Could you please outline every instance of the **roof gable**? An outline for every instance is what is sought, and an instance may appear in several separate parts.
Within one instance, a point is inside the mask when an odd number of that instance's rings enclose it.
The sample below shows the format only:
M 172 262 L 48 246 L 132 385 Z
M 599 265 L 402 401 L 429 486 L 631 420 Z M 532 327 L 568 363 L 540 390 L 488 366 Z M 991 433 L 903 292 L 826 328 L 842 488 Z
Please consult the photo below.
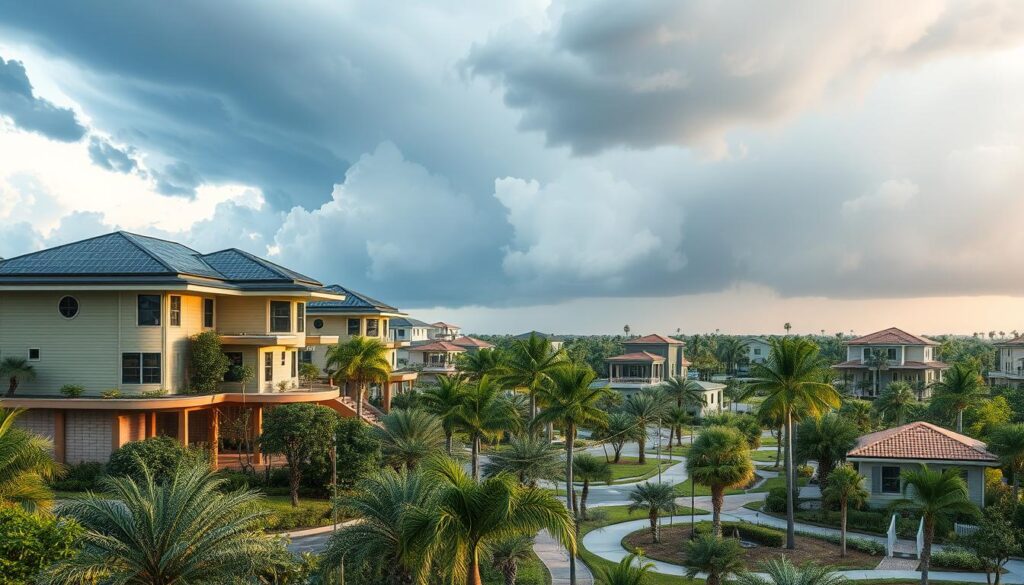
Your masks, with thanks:
M 849 457 L 877 458 L 882 459 L 937 460 L 990 462 L 998 461 L 998 457 L 987 450 L 983 442 L 932 424 L 921 421 L 865 435 L 859 438 L 856 446 L 848 452 Z
M 625 340 L 623 343 L 627 345 L 638 344 L 659 344 L 682 345 L 684 342 L 658 334 L 651 334 L 633 339 Z
M 313 301 L 307 303 L 307 310 L 312 313 L 342 310 L 386 312 L 393 313 L 400 311 L 396 308 L 366 295 L 335 284 L 324 287 L 331 291 L 345 296 L 345 300 Z
M 666 359 L 662 356 L 657 355 L 644 351 L 639 352 L 633 352 L 607 358 L 606 361 L 637 361 L 652 362 L 663 361 Z
M 108 234 L 30 253 L 0 262 L 0 275 L 113 275 L 131 273 L 154 274 L 168 274 L 175 271 L 121 232 L 115 232 Z
M 437 352 L 465 352 L 466 348 L 447 341 L 437 341 L 409 348 L 409 351 L 419 351 L 426 352 L 430 351 Z
M 871 345 L 880 344 L 884 345 L 888 344 L 895 345 L 940 345 L 936 342 L 923 336 L 914 335 L 895 327 L 892 327 L 887 329 L 859 337 L 846 342 L 849 345 Z
M 493 345 L 485 341 L 468 336 L 462 336 L 453 340 L 452 343 L 459 346 L 470 348 L 492 348 Z

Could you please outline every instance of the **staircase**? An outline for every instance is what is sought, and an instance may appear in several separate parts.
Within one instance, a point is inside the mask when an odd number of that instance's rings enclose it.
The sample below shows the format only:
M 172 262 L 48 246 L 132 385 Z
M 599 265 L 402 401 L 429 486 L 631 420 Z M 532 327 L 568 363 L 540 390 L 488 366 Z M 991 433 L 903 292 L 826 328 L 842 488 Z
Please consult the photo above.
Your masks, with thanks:
M 357 409 L 356 402 L 351 398 L 346 396 L 342 396 L 338 398 L 330 401 L 326 405 L 330 407 L 343 416 L 348 417 L 355 417 L 357 414 Z M 362 419 L 368 423 L 377 426 L 381 426 L 380 419 L 384 414 L 364 400 Z

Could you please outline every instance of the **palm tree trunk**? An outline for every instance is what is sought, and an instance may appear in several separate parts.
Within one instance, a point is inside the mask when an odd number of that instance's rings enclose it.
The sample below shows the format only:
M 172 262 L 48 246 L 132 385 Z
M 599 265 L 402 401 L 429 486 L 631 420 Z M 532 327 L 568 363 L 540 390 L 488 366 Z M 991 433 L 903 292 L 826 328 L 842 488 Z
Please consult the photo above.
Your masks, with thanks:
M 479 482 L 479 451 L 480 441 L 478 436 L 474 434 L 471 440 L 472 444 L 471 447 L 472 452 L 471 455 L 471 462 L 472 476 L 475 482 Z
M 645 450 L 647 434 L 647 428 L 645 424 L 643 427 L 643 432 L 640 434 L 638 442 L 639 449 L 638 464 L 642 464 L 646 463 Z
M 847 502 L 845 499 L 841 501 L 841 533 L 840 535 L 841 557 L 845 558 L 847 553 L 846 541 L 847 533 L 847 511 L 848 507 Z
M 481 577 L 479 564 L 478 551 L 474 549 L 470 555 L 469 565 L 467 579 L 467 585 L 483 585 L 482 579 Z
M 782 443 L 783 429 L 781 426 L 778 430 L 777 443 L 777 451 L 775 463 L 775 468 L 779 467 L 782 451 Z
M 668 444 L 669 455 L 671 455 L 672 441 L 675 430 L 674 426 L 670 425 L 669 428 L 670 433 L 668 439 L 667 446 Z
M 9 388 L 7 393 L 7 397 L 11 397 L 15 395 L 18 384 L 17 378 L 12 376 L 9 380 Z
M 957 432 L 962 434 L 963 430 L 963 410 L 959 410 L 957 414 Z
M 785 417 L 786 423 L 786 431 L 785 435 L 786 445 L 786 461 L 787 501 L 787 532 L 786 548 L 790 550 L 795 550 L 795 521 L 794 498 L 795 483 L 793 444 L 793 427 L 792 412 L 791 408 L 787 408 Z
M 453 442 L 453 432 L 450 430 L 445 430 L 446 442 L 446 451 L 448 456 L 452 456 Z
M 721 580 L 719 576 L 716 571 L 709 571 L 706 581 L 706 585 L 720 585 Z
M 621 443 L 616 449 L 613 444 L 614 454 L 613 463 L 617 464 L 620 463 L 621 457 L 621 452 L 624 446 L 624 443 Z
M 720 485 L 711 485 L 712 496 L 713 518 L 713 533 L 718 538 L 722 538 L 721 512 L 724 502 L 724 487 Z
M 515 585 L 517 576 L 517 566 L 515 563 L 511 563 L 503 572 L 505 585 Z
M 652 534 L 653 542 L 656 543 L 660 543 L 660 532 L 658 524 L 658 514 L 656 509 L 653 509 L 649 514 L 649 520 Z
M 587 512 L 586 503 L 589 493 L 589 480 L 584 480 L 580 500 L 579 515 L 581 520 L 587 520 Z
M 933 520 L 926 516 L 924 526 L 923 544 L 920 567 L 921 573 L 921 585 L 928 585 L 928 578 L 931 555 L 931 551 L 934 528 Z
M 363 385 L 361 381 L 356 383 L 356 394 L 357 392 L 356 401 L 357 419 L 363 422 L 363 404 L 362 400 L 363 392 Z
M 676 432 L 676 440 L 677 446 L 682 446 L 681 439 L 682 431 L 682 427 L 681 425 L 677 427 Z
M 574 514 L 574 525 L 578 526 L 579 517 L 575 505 L 575 491 L 573 483 L 573 465 L 574 451 L 575 425 L 568 423 L 565 428 L 566 452 L 567 503 L 569 510 Z M 576 585 L 576 574 L 575 555 L 570 552 L 569 561 L 570 567 L 570 585 Z

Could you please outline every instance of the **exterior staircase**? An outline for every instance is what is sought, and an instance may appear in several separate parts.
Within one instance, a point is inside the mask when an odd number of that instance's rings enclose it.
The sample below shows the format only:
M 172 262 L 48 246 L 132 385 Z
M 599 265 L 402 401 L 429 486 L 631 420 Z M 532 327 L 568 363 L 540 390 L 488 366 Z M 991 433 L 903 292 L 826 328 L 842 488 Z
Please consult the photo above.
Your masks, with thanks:
M 357 414 L 357 408 L 355 400 L 347 396 L 342 396 L 338 398 L 330 401 L 326 405 L 330 407 L 343 416 L 348 417 L 355 417 Z M 362 419 L 368 423 L 377 426 L 381 426 L 380 419 L 384 414 L 364 400 L 363 403 L 363 414 Z

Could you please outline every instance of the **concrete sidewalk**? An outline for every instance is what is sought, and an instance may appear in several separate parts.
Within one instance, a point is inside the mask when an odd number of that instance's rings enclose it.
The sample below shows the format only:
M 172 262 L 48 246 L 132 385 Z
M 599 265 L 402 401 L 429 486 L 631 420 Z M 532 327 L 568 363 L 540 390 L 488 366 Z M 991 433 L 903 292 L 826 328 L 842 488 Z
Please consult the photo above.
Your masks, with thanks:
M 570 581 L 569 574 L 569 555 L 567 550 L 563 547 L 546 531 L 540 531 L 535 540 L 534 551 L 550 572 L 552 579 L 552 585 L 569 585 Z M 577 558 L 576 567 L 577 585 L 594 585 L 594 579 L 587 565 Z

